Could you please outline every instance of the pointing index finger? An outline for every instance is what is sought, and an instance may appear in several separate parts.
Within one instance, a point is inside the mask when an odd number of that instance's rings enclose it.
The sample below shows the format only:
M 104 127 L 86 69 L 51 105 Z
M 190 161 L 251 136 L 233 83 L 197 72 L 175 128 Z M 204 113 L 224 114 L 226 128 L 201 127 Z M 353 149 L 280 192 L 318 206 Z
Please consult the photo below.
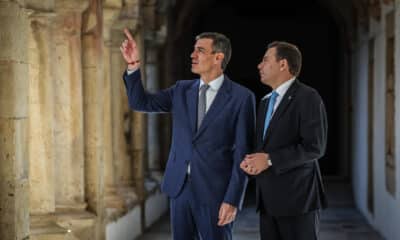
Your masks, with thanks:
M 124 28 L 124 32 L 126 36 L 128 39 L 129 40 L 131 41 L 134 40 L 131 34 L 127 28 Z

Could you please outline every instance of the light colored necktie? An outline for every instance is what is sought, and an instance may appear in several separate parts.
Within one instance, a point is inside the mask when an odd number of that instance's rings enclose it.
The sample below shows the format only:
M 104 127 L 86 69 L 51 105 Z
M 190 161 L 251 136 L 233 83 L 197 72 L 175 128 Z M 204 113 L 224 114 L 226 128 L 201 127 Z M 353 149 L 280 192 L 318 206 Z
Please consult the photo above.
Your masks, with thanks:
M 275 91 L 273 91 L 269 99 L 268 109 L 267 109 L 264 126 L 263 135 L 263 141 L 265 138 L 265 136 L 271 119 L 274 108 L 275 103 L 277 98 L 279 94 Z
M 198 102 L 198 106 L 197 123 L 197 129 L 199 129 L 206 113 L 206 91 L 208 90 L 209 86 L 210 85 L 205 84 L 200 87 L 200 92 Z

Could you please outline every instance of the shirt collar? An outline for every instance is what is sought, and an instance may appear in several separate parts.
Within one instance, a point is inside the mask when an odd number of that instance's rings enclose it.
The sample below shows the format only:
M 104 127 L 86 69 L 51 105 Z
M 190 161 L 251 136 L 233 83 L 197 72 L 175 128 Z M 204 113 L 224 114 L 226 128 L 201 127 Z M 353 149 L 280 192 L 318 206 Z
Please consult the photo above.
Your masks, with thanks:
M 222 73 L 220 76 L 213 80 L 208 83 L 208 85 L 211 87 L 209 88 L 215 91 L 218 91 L 222 85 L 222 84 L 224 80 L 224 76 Z M 200 83 L 199 88 L 203 85 L 205 84 L 203 80 L 201 79 L 200 78 Z
M 286 81 L 277 87 L 274 91 L 276 91 L 278 94 L 278 96 L 282 97 L 287 91 L 294 81 L 295 81 L 296 77 L 294 77 Z M 270 92 L 261 99 L 263 100 L 270 97 L 272 93 L 273 92 Z

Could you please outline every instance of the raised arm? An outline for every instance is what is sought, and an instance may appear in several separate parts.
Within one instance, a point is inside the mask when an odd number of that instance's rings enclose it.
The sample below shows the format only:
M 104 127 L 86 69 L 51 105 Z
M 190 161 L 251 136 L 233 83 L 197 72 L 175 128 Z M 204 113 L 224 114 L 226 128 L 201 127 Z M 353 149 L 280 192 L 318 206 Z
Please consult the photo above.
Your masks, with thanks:
M 127 39 L 125 40 L 124 41 L 120 47 L 121 52 L 123 57 L 127 64 L 129 70 L 130 69 L 135 69 L 139 68 L 140 64 L 140 53 L 137 47 L 137 46 L 136 42 L 127 28 L 124 28 L 124 33 Z
M 139 69 L 140 65 L 140 60 L 139 58 L 140 54 L 135 41 L 128 29 L 124 28 L 124 32 L 127 39 L 123 42 L 120 48 L 123 57 L 127 64 L 127 69 L 131 71 L 129 74 L 125 72 L 123 77 L 127 93 L 130 108 L 137 111 L 150 112 L 170 112 L 172 108 L 172 102 L 174 90 L 176 85 L 167 89 L 160 91 L 156 93 L 148 93 L 144 88 L 142 83 L 141 74 Z

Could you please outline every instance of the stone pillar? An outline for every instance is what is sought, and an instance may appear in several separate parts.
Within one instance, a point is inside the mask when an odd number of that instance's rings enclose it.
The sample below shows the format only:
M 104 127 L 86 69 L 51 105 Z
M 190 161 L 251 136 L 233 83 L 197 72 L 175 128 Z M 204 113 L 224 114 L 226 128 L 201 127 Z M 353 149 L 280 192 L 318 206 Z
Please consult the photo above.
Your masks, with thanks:
M 133 173 L 134 185 L 140 201 L 144 203 L 146 192 L 144 187 L 144 183 L 146 164 L 145 160 L 147 156 L 146 145 L 147 147 L 147 121 L 146 114 L 138 112 L 131 112 L 130 126 L 131 140 L 129 146 L 129 151 L 133 167 Z M 142 81 L 145 88 L 146 88 L 146 65 L 143 29 L 140 25 L 142 18 L 141 14 L 140 1 L 138 0 L 127 0 L 126 5 L 122 13 L 123 19 L 121 23 L 126 26 L 131 26 L 131 32 L 135 39 L 141 54 L 140 58 L 141 62 L 140 68 L 142 75 Z
M 57 15 L 54 22 L 56 31 L 54 36 L 54 40 L 56 45 L 55 52 L 54 65 L 55 75 L 54 79 L 55 111 L 55 160 L 57 164 L 55 168 L 56 180 L 56 208 L 60 211 L 67 211 L 72 209 L 81 210 L 87 209 L 84 199 L 84 152 L 83 129 L 82 67 L 81 54 L 81 17 L 82 13 L 87 7 L 87 0 L 83 1 L 79 0 L 57 1 L 56 8 Z
M 132 140 L 130 146 L 130 155 L 133 162 L 133 167 L 134 181 L 136 189 L 140 199 L 143 200 L 145 197 L 144 180 L 147 168 L 148 169 L 146 161 L 147 157 L 147 114 L 134 111 L 136 112 L 131 112 L 131 138 Z M 137 42 L 137 46 L 141 54 L 140 58 L 142 62 L 141 68 L 142 74 L 142 79 L 146 89 L 147 89 L 147 77 L 145 73 L 147 72 L 147 68 L 146 64 L 142 64 L 147 62 L 145 58 L 144 40 L 141 28 L 139 30 L 134 36 Z
M 159 90 L 158 77 L 158 56 L 156 37 L 156 23 L 157 18 L 156 14 L 157 10 L 157 0 L 149 0 L 144 3 L 143 10 L 143 17 L 146 24 L 146 28 L 144 31 L 146 46 L 145 45 L 146 66 L 145 70 L 147 79 L 146 80 L 147 90 L 150 92 L 155 92 Z M 146 171 L 151 175 L 155 172 L 159 171 L 160 169 L 159 161 L 160 157 L 159 144 L 159 116 L 154 114 L 147 115 L 147 144 L 146 142 L 147 150 L 147 162 L 145 166 Z
M 84 114 L 85 168 L 85 194 L 89 207 L 90 211 L 96 213 L 96 223 L 94 231 L 95 233 L 94 239 L 105 239 L 104 216 L 104 137 L 103 131 L 104 127 L 103 115 L 104 105 L 104 90 L 103 59 L 102 18 L 102 0 L 91 0 L 89 7 L 83 14 L 82 23 L 82 57 L 83 85 Z
M 161 138 L 160 129 L 160 116 L 153 114 L 147 116 L 148 120 L 148 124 L 147 133 L 148 137 L 147 141 L 148 161 L 148 170 L 151 175 L 157 174 L 161 171 L 160 158 L 160 136 Z M 146 65 L 147 87 L 148 91 L 152 92 L 156 92 L 160 89 L 159 82 L 159 74 L 158 51 L 157 46 L 150 45 L 146 50 Z
M 123 34 L 123 26 L 126 24 L 120 24 L 117 28 L 113 27 L 112 34 L 111 59 L 111 71 L 112 111 L 113 135 L 113 158 L 115 170 L 115 180 L 120 190 L 120 194 L 124 195 L 126 200 L 128 199 L 128 205 L 133 204 L 137 201 L 137 197 L 134 191 L 133 178 L 133 171 L 132 162 L 128 152 L 131 141 L 130 132 L 131 128 L 131 110 L 129 109 L 127 96 L 122 78 L 122 74 L 126 68 L 126 64 L 123 59 L 119 48 L 122 42 L 125 38 Z
M 0 1 L 0 21 L 1 25 L 0 38 L 0 148 L 0 187 L 1 191 L 0 198 L 0 239 L 5 240 L 20 240 L 29 238 L 29 185 L 28 174 L 29 170 L 28 147 L 28 97 L 29 93 L 28 62 L 26 38 L 28 35 L 29 28 L 27 16 L 23 8 L 15 1 Z
M 174 51 L 175 45 L 171 43 L 174 38 L 173 36 L 167 36 L 167 22 L 172 21 L 168 19 L 168 14 L 171 3 L 165 2 L 160 2 L 156 0 L 150 0 L 145 3 L 144 9 L 145 13 L 144 17 L 146 22 L 150 22 L 151 28 L 147 26 L 146 43 L 146 53 L 147 59 L 146 68 L 148 89 L 151 91 L 168 88 L 176 81 L 171 81 L 171 72 L 172 68 L 169 68 L 171 61 L 162 62 L 165 59 L 171 59 L 164 56 L 172 56 Z M 162 182 L 162 170 L 165 166 L 169 151 L 171 132 L 171 114 L 160 114 L 156 116 L 149 115 L 149 126 L 152 128 L 148 130 L 149 141 L 148 139 L 149 169 L 152 179 Z M 152 117 L 155 120 L 150 120 Z
M 51 26 L 54 14 L 33 11 L 30 18 L 29 51 L 29 72 L 28 79 L 30 80 L 29 93 L 29 157 L 30 163 L 29 167 L 30 179 L 30 214 L 40 214 L 53 213 L 55 210 L 55 186 L 54 163 L 54 136 L 53 132 L 54 128 L 54 98 L 53 94 L 52 55 L 54 49 Z
M 104 1 L 103 8 L 103 59 L 104 91 L 103 102 L 104 100 L 103 109 L 104 133 L 104 164 L 105 198 L 105 203 L 106 207 L 123 208 L 123 202 L 122 198 L 118 197 L 116 185 L 113 152 L 112 123 L 111 117 L 112 115 L 111 100 L 112 102 L 111 93 L 111 82 L 121 80 L 119 79 L 113 79 L 111 75 L 111 67 L 112 63 L 111 58 L 111 49 L 112 45 L 111 40 L 111 28 L 119 14 L 123 3 L 120 0 L 116 1 L 109 1 Z
M 125 198 L 127 208 L 131 208 L 138 202 L 137 191 L 137 185 L 134 181 L 135 177 L 134 169 L 137 167 L 133 165 L 132 155 L 133 153 L 132 146 L 132 124 L 133 114 L 129 107 L 124 84 L 121 78 L 122 74 L 126 69 L 126 64 L 121 55 L 119 47 L 126 38 L 123 32 L 124 27 L 128 27 L 133 35 L 135 36 L 138 26 L 140 4 L 138 0 L 127 0 L 124 7 L 121 9 L 120 18 L 112 27 L 112 39 L 111 56 L 112 68 L 111 66 L 112 92 L 113 124 L 113 152 L 115 167 L 115 175 L 120 194 Z
M 118 38 L 113 36 L 113 44 L 111 52 L 111 72 L 113 81 L 111 86 L 112 90 L 113 130 L 113 153 L 115 164 L 115 168 L 116 180 L 118 184 L 127 185 L 132 185 L 132 176 L 131 174 L 132 170 L 129 159 L 128 152 L 128 140 L 127 136 L 129 132 L 129 112 L 128 101 L 123 81 L 121 78 L 123 71 L 125 71 L 126 65 L 122 59 L 119 47 L 121 42 L 124 40 L 122 38 L 120 30 L 114 30 L 114 36 L 118 34 Z
M 103 89 L 104 79 L 102 70 L 103 66 L 102 43 L 102 10 L 101 1 L 97 0 L 91 0 L 90 7 L 83 13 L 82 52 L 83 89 L 84 111 L 84 124 L 85 154 L 85 191 L 89 206 L 91 210 L 97 213 L 98 209 L 97 204 L 99 203 L 104 185 L 102 181 L 104 176 L 103 171 L 104 167 L 103 158 L 103 118 L 104 88 Z

